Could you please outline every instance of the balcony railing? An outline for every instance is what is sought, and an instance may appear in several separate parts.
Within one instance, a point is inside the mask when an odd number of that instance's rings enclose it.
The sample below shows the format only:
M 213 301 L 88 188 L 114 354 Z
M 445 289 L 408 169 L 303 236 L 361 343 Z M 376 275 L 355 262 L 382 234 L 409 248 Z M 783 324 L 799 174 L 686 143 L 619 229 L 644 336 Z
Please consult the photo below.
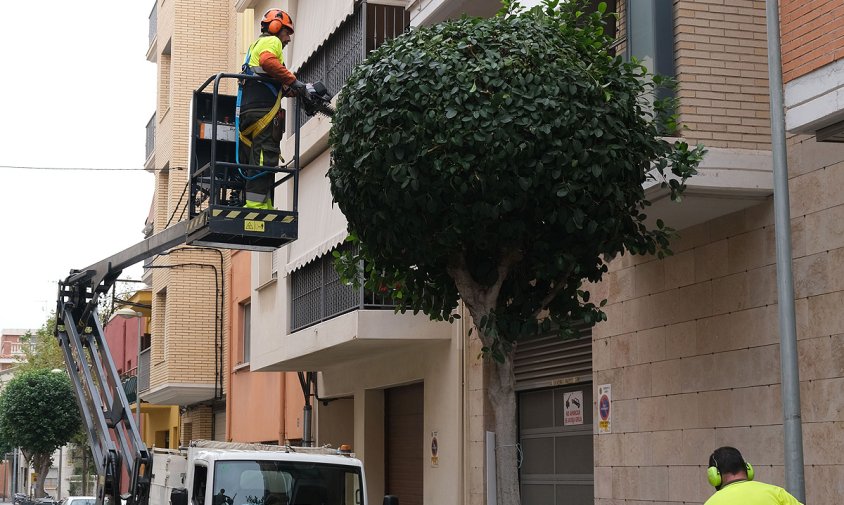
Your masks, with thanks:
M 322 81 L 329 91 L 336 94 L 345 84 L 355 67 L 364 60 L 367 54 L 387 41 L 403 33 L 410 26 L 410 16 L 404 7 L 369 4 L 361 1 L 355 8 L 354 13 L 341 24 L 328 38 L 295 72 L 298 79 L 304 82 Z M 302 124 L 309 118 L 303 112 L 300 116 Z
M 24 342 L 11 342 L 10 345 L 10 352 L 12 355 L 21 356 L 25 354 L 25 348 L 28 347 L 30 351 L 34 351 L 34 343 Z
M 150 382 L 150 352 L 151 348 L 148 347 L 140 352 L 138 363 L 137 382 L 139 392 L 144 392 L 149 390 Z
M 362 287 L 358 288 L 343 284 L 333 266 L 333 256 L 328 253 L 291 274 L 292 304 L 291 333 L 356 309 L 394 309 L 394 304 L 389 297 L 369 292 Z
M 149 16 L 149 46 L 152 46 L 153 42 L 155 41 L 157 32 L 157 0 L 153 3 L 153 7 Z
M 137 398 L 137 376 L 133 375 L 124 374 L 122 378 L 122 383 L 125 394 L 129 403 L 135 402 Z
M 156 115 L 154 112 L 151 117 L 146 126 L 146 158 L 148 161 L 154 152 L 155 146 Z

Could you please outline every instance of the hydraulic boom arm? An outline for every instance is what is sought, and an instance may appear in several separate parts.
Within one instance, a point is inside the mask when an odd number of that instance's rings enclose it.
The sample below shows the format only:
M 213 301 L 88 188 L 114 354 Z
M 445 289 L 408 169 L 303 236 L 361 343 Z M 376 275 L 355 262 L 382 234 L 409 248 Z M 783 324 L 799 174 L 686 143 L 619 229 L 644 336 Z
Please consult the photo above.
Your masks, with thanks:
M 189 218 L 176 224 L 129 248 L 81 270 L 72 270 L 67 278 L 59 282 L 56 331 L 83 419 L 99 476 L 97 504 L 122 505 L 117 501 L 124 497 L 127 505 L 148 505 L 152 473 L 152 458 L 139 433 L 108 346 L 96 308 L 99 296 L 107 292 L 125 268 L 179 245 L 192 244 L 261 251 L 269 251 L 298 238 L 298 197 L 300 113 L 332 115 L 331 97 L 321 83 L 309 84 L 307 96 L 296 97 L 294 129 L 295 143 L 293 158 L 289 164 L 279 167 L 253 166 L 235 162 L 236 144 L 223 133 L 224 127 L 230 129 L 233 125 L 221 123 L 220 118 L 235 117 L 235 99 L 218 93 L 221 78 L 262 80 L 260 77 L 221 73 L 211 77 L 194 93 L 192 110 Z M 275 186 L 290 183 L 293 196 L 290 209 L 246 210 L 237 203 L 243 200 L 237 196 L 244 188 L 243 173 L 251 169 L 276 178 Z M 128 493 L 121 497 L 124 469 L 129 478 Z

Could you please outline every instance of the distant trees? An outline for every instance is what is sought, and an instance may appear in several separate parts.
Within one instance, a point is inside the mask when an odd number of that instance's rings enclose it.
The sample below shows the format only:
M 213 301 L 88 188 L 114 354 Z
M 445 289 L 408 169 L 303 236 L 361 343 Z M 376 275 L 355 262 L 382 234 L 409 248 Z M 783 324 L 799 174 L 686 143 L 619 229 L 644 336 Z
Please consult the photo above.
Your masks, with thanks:
M 34 492 L 36 497 L 44 497 L 44 482 L 52 462 L 52 455 L 55 450 L 69 442 L 80 429 L 80 417 L 69 377 L 64 373 L 58 373 L 45 369 L 20 371 L 6 386 L 0 395 L 0 440 L 12 447 L 19 447 L 24 457 L 33 467 L 37 475 Z

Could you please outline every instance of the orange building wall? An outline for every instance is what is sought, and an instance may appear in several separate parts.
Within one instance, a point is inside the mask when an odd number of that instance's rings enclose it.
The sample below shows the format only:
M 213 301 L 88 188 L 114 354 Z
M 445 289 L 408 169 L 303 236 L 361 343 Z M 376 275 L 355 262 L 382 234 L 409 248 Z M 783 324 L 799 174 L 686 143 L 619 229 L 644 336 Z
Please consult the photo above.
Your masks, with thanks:
M 228 306 L 231 329 L 228 333 L 232 341 L 229 346 L 230 384 L 226 405 L 227 411 L 227 440 L 241 442 L 274 442 L 283 443 L 287 440 L 301 438 L 301 415 L 304 402 L 296 373 L 268 372 L 251 372 L 248 366 L 239 367 L 239 340 L 243 325 L 240 305 L 248 301 L 251 295 L 251 253 L 247 251 L 236 251 L 232 253 L 229 283 L 231 290 Z
M 831 62 L 844 58 L 844 2 L 823 0 L 780 0 L 780 11 L 783 73 L 783 82 L 788 82 L 813 71 Z

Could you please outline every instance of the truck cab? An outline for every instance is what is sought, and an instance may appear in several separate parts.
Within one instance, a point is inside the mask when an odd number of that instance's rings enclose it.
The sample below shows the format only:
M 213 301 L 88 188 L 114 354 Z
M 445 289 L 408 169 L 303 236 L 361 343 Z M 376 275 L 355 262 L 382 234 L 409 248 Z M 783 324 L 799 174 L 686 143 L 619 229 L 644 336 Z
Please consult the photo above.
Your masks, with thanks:
M 337 449 L 288 447 L 204 441 L 194 441 L 186 451 L 153 450 L 155 472 L 150 495 L 151 505 L 216 505 L 365 505 L 365 478 L 361 461 L 348 454 L 341 454 Z

